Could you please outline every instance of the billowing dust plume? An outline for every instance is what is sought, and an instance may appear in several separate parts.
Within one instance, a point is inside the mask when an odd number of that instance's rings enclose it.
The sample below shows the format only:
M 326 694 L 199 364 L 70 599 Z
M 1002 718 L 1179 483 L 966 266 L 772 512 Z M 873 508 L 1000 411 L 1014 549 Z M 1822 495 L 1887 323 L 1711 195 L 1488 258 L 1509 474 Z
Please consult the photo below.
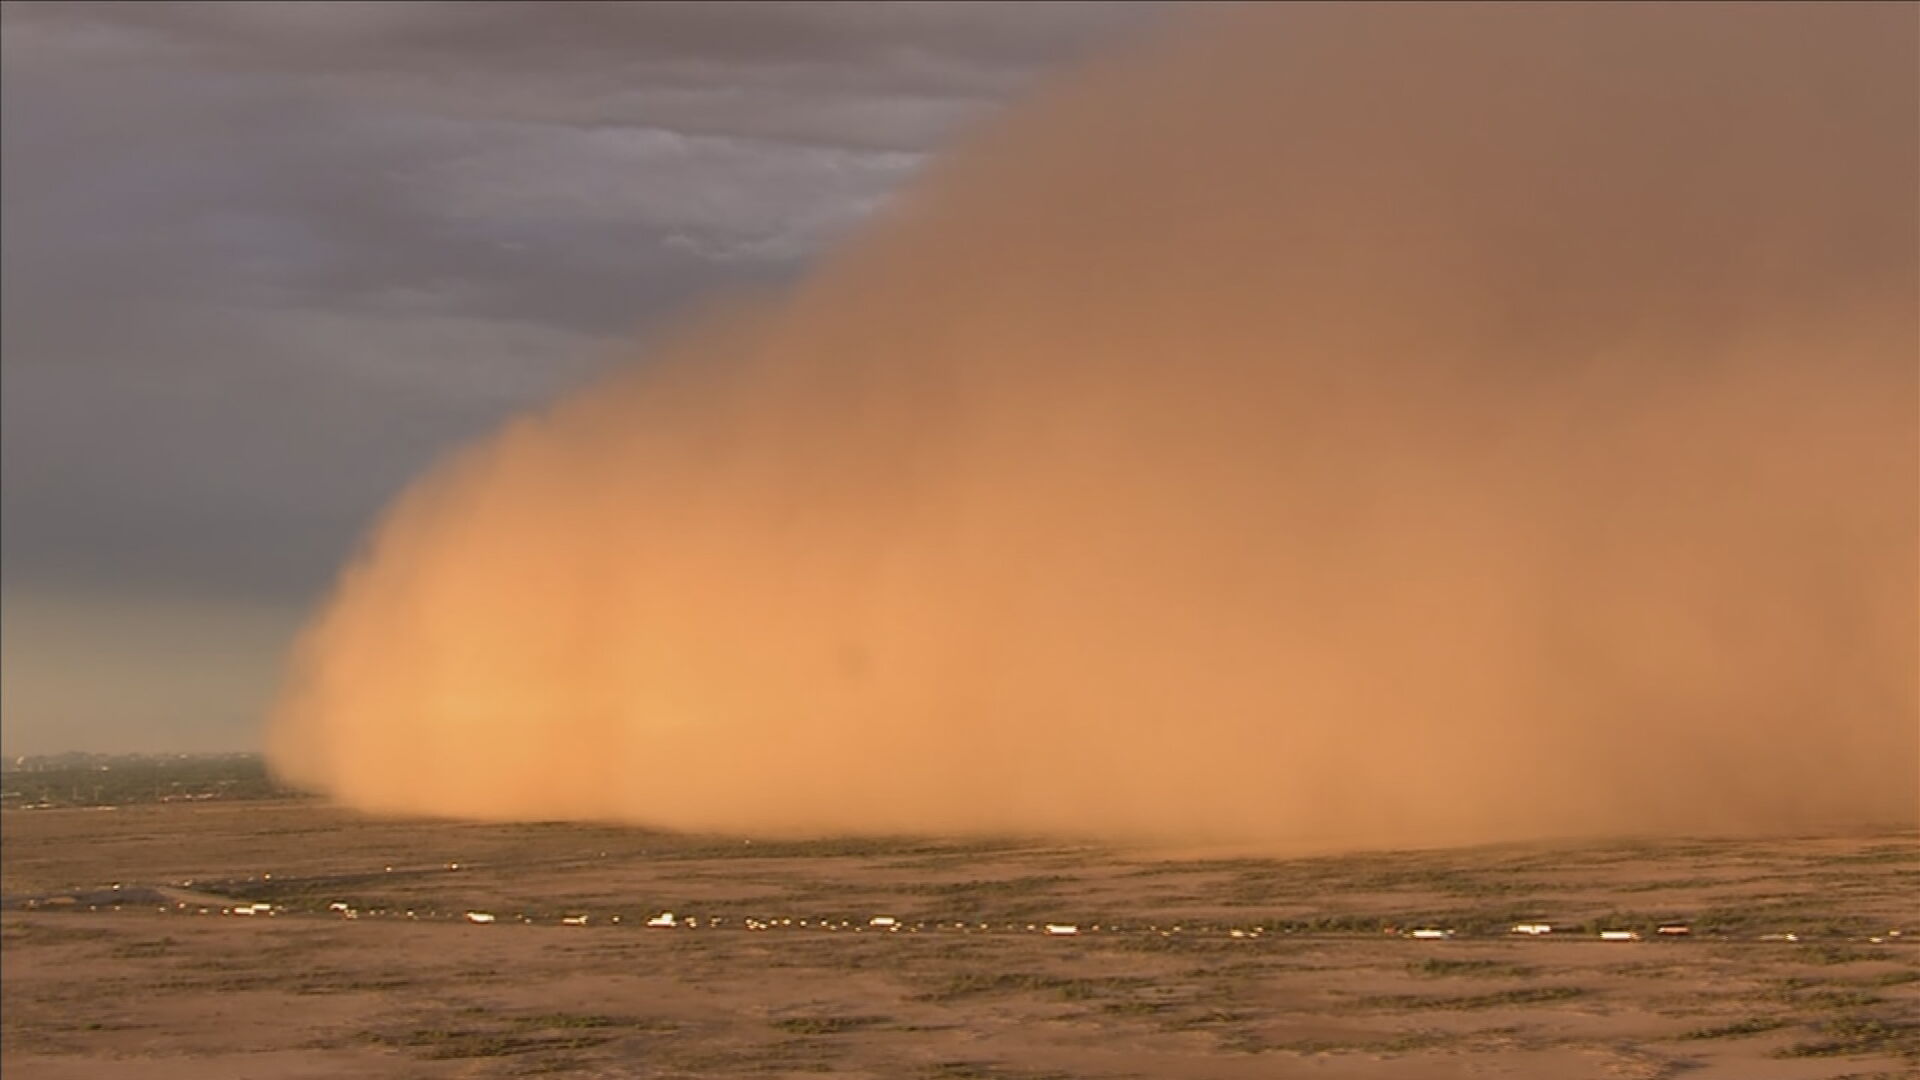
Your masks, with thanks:
M 399 500 L 304 641 L 270 735 L 281 774 L 367 810 L 495 818 L 591 818 L 723 831 L 1023 832 L 1254 843 L 1392 845 L 1643 831 L 1749 832 L 1916 820 L 1920 786 L 1916 605 L 1920 605 L 1920 257 L 1916 6 L 1289 6 L 1202 12 L 1085 70 L 971 139 L 789 297 L 702 319 L 638 364 L 456 456 Z

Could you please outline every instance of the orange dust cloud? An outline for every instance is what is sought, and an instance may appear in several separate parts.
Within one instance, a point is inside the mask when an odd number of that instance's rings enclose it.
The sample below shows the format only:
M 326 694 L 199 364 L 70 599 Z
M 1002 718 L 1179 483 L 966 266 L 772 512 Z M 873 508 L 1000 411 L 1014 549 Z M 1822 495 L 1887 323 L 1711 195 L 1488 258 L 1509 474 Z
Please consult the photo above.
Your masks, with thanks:
M 398 500 L 300 644 L 268 740 L 281 776 L 368 811 L 494 819 L 587 819 L 751 832 L 1012 832 L 1157 841 L 1380 846 L 1641 832 L 1759 833 L 1920 819 L 1920 69 L 1915 5 L 1367 5 L 1199 9 L 1059 82 L 967 140 L 790 294 L 693 321 L 639 362 L 457 454 Z

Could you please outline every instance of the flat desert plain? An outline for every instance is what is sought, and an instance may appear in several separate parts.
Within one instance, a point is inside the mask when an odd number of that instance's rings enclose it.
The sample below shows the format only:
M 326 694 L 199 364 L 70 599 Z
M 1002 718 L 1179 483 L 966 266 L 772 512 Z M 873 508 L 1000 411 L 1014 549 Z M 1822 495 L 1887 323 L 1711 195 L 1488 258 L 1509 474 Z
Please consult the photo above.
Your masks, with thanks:
M 1920 1076 L 1920 837 L 1908 832 L 1770 840 L 1655 840 L 1279 858 L 1128 850 L 1028 841 L 726 839 L 578 825 L 486 825 L 375 820 L 294 800 L 0 813 L 0 891 L 5 892 L 1 1068 L 8 1079 L 158 1077 L 832 1076 L 885 1078 L 1190 1077 L 1685 1077 L 1753 1079 Z M 1517 923 L 1551 924 L 1549 935 L 1513 934 Z

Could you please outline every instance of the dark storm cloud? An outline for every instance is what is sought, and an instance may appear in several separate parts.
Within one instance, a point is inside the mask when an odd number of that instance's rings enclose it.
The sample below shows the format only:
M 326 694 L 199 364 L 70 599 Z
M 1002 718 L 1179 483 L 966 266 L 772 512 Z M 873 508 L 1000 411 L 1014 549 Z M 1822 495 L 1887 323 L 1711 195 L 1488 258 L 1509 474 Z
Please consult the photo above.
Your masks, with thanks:
M 931 147 L 1100 35 L 1140 20 L 1139 12 L 1097 5 L 315 4 L 16 4 L 5 8 L 5 524 L 8 579 L 131 577 L 256 593 L 302 594 L 321 581 L 379 500 L 438 451 L 585 373 L 609 342 L 715 289 L 783 280 L 911 174 Z
M 377 509 L 409 478 L 448 449 L 581 379 L 674 312 L 705 295 L 784 282 L 914 173 L 931 150 L 1097 40 L 1142 22 L 1148 8 L 1073 4 L 10 4 L 3 11 L 0 298 L 0 525 L 6 554 L 7 740 L 16 750 L 91 744 L 80 726 L 192 725 L 164 701 L 90 718 L 62 705 L 58 731 L 43 706 L 75 700 L 64 672 L 105 679 L 151 666 L 152 626 L 198 641 L 195 664 L 218 662 L 233 635 L 259 637 L 267 609 L 286 622 L 326 581 Z M 250 705 L 235 690 L 223 730 L 241 733 Z M 220 681 L 266 686 L 268 671 Z

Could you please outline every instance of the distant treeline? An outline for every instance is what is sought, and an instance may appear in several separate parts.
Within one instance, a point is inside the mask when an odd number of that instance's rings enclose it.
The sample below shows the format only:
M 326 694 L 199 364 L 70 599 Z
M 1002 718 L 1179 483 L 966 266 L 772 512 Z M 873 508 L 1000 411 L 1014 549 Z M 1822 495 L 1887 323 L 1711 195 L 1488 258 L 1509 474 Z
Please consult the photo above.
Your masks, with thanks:
M 63 755 L 7 759 L 0 780 L 0 806 L 11 809 L 124 805 L 156 802 L 282 798 L 298 794 L 273 782 L 260 754 L 182 755 Z

